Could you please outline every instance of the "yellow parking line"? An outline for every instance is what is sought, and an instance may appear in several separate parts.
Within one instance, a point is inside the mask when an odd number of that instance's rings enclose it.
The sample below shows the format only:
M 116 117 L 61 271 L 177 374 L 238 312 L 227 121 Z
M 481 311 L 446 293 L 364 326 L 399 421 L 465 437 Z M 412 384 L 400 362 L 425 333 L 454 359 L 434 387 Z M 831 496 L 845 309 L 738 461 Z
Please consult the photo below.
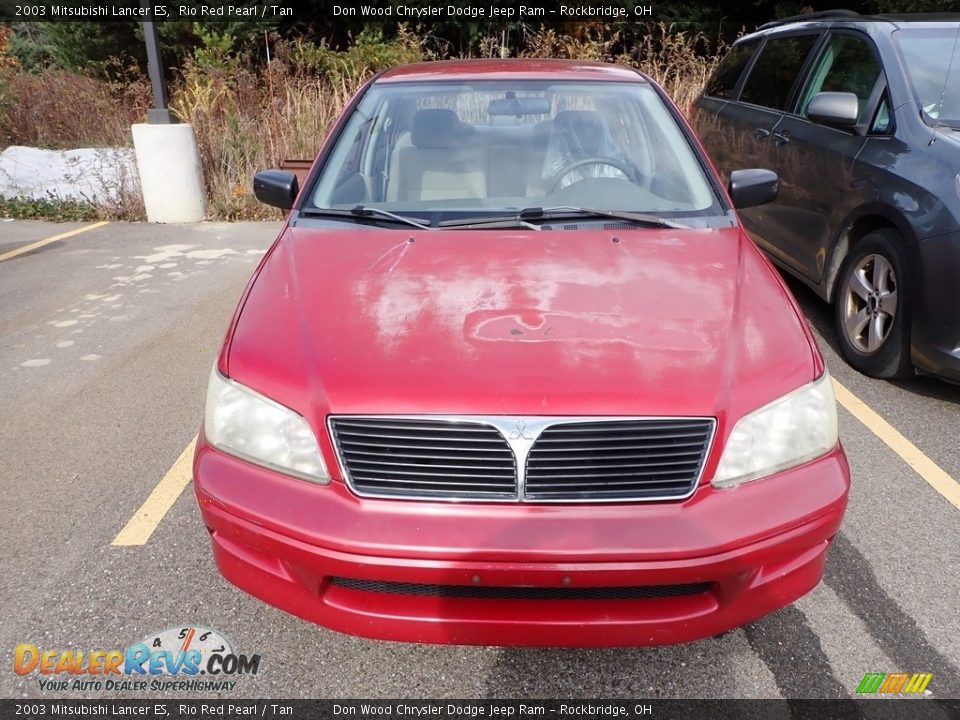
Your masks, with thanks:
M 960 484 L 891 425 L 844 386 L 834 379 L 833 383 L 837 400 L 841 405 L 876 435 L 918 473 L 922 479 L 958 509 L 960 509 Z
M 192 478 L 191 464 L 197 437 L 195 436 L 183 451 L 175 462 L 148 497 L 113 540 L 111 545 L 120 547 L 127 546 L 139 546 L 146 543 L 159 524 L 190 482 Z
M 11 259 L 18 256 L 57 241 L 65 239 L 106 225 L 110 221 L 100 221 L 70 231 L 39 240 L 19 248 L 0 255 L 0 262 Z

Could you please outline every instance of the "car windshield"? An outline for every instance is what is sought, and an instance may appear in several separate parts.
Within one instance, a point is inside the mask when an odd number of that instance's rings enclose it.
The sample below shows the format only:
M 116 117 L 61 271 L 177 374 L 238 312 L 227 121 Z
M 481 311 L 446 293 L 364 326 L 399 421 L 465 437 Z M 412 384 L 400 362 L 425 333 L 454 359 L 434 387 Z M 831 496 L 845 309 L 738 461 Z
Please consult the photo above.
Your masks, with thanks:
M 908 26 L 895 33 L 904 57 L 906 68 L 928 124 L 943 125 L 960 128 L 960 24 L 951 23 L 936 27 L 912 28 Z
M 353 210 L 356 215 L 385 218 L 384 210 L 433 225 L 465 217 L 498 217 L 527 208 L 589 208 L 599 211 L 625 211 L 665 217 L 716 216 L 724 212 L 695 152 L 663 100 L 648 83 L 510 80 L 458 82 L 383 82 L 373 85 L 354 109 L 337 140 L 303 210 Z

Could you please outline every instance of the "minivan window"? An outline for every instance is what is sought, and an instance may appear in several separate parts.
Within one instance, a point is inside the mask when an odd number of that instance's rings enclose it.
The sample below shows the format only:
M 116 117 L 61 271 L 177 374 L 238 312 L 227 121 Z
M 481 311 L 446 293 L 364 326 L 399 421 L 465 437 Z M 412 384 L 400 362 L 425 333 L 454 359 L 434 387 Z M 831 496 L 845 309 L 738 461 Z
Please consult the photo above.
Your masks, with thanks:
M 879 105 L 873 121 L 869 130 L 870 134 L 876 135 L 889 134 L 892 128 L 892 119 L 888 99 L 885 94 Z
M 800 114 L 806 115 L 808 105 L 817 93 L 831 91 L 855 93 L 859 101 L 859 122 L 863 122 L 869 109 L 868 101 L 882 73 L 882 69 L 870 44 L 866 39 L 850 34 L 835 34 L 828 41 L 807 83 L 798 106 Z
M 748 77 L 740 97 L 742 101 L 779 110 L 785 110 L 795 81 L 802 69 L 805 61 L 818 39 L 817 34 L 771 38 L 764 46 Z
M 733 98 L 735 89 L 744 69 L 753 55 L 757 47 L 757 43 L 745 43 L 734 46 L 723 59 L 713 74 L 704 91 L 704 95 L 725 98 Z

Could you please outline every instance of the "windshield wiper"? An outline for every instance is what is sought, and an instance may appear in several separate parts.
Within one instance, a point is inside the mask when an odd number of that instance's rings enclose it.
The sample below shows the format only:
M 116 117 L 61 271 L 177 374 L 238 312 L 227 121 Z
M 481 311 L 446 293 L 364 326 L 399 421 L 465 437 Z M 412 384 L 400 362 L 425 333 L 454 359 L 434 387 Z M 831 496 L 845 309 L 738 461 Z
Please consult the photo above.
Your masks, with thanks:
M 406 216 L 396 214 L 389 211 L 373 207 L 368 207 L 361 205 L 357 205 L 349 211 L 354 216 L 364 217 L 375 216 L 381 218 L 391 219 L 398 222 L 402 222 L 419 228 L 428 230 L 433 229 L 430 225 Z
M 540 228 L 529 221 L 534 220 L 550 220 L 597 217 L 610 218 L 622 220 L 646 227 L 655 227 L 681 229 L 688 228 L 689 226 L 650 214 L 567 206 L 545 208 L 539 207 L 530 207 L 519 210 L 516 214 L 497 216 L 485 216 L 440 222 L 439 226 L 445 228 L 465 228 L 519 225 Z
M 424 230 L 449 229 L 469 229 L 476 228 L 489 229 L 521 227 L 539 231 L 543 228 L 531 221 L 540 221 L 583 218 L 611 218 L 625 221 L 646 227 L 652 227 L 682 229 L 689 226 L 650 214 L 567 206 L 547 207 L 528 207 L 507 215 L 482 216 L 453 220 L 443 221 L 434 226 L 409 217 L 378 208 L 358 205 L 349 210 L 330 208 L 312 208 L 301 210 L 299 214 L 303 217 L 374 218 L 410 225 Z
M 590 208 L 581 208 L 569 206 L 546 208 L 545 213 L 555 213 L 553 217 L 561 216 L 564 212 L 578 216 L 592 216 L 619 219 L 646 226 L 679 229 L 689 229 L 690 226 L 658 216 L 645 213 L 639 213 L 627 211 L 605 210 Z
M 527 208 L 510 215 L 482 216 L 454 220 L 442 221 L 438 223 L 438 228 L 449 229 L 471 229 L 475 228 L 488 229 L 501 229 L 521 227 L 537 231 L 543 230 L 541 226 L 531 223 L 528 219 L 542 219 L 542 212 L 532 215 L 528 214 L 531 209 Z M 533 210 L 540 211 L 540 207 Z
M 298 216 L 305 217 L 335 217 L 351 219 L 360 218 L 376 218 L 409 225 L 426 230 L 433 230 L 434 228 L 415 219 L 377 208 L 358 205 L 349 210 L 343 210 L 331 208 L 313 208 L 301 210 Z

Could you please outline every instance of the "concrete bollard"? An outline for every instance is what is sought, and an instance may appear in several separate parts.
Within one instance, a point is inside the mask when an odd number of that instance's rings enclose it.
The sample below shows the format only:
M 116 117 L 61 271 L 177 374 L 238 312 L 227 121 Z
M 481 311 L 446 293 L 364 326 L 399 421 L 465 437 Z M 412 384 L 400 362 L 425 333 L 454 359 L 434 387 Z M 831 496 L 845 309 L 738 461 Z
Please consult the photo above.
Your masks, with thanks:
M 133 124 L 132 129 L 134 148 L 148 222 L 156 223 L 181 223 L 202 221 L 205 216 L 205 197 L 200 156 L 192 124 Z

